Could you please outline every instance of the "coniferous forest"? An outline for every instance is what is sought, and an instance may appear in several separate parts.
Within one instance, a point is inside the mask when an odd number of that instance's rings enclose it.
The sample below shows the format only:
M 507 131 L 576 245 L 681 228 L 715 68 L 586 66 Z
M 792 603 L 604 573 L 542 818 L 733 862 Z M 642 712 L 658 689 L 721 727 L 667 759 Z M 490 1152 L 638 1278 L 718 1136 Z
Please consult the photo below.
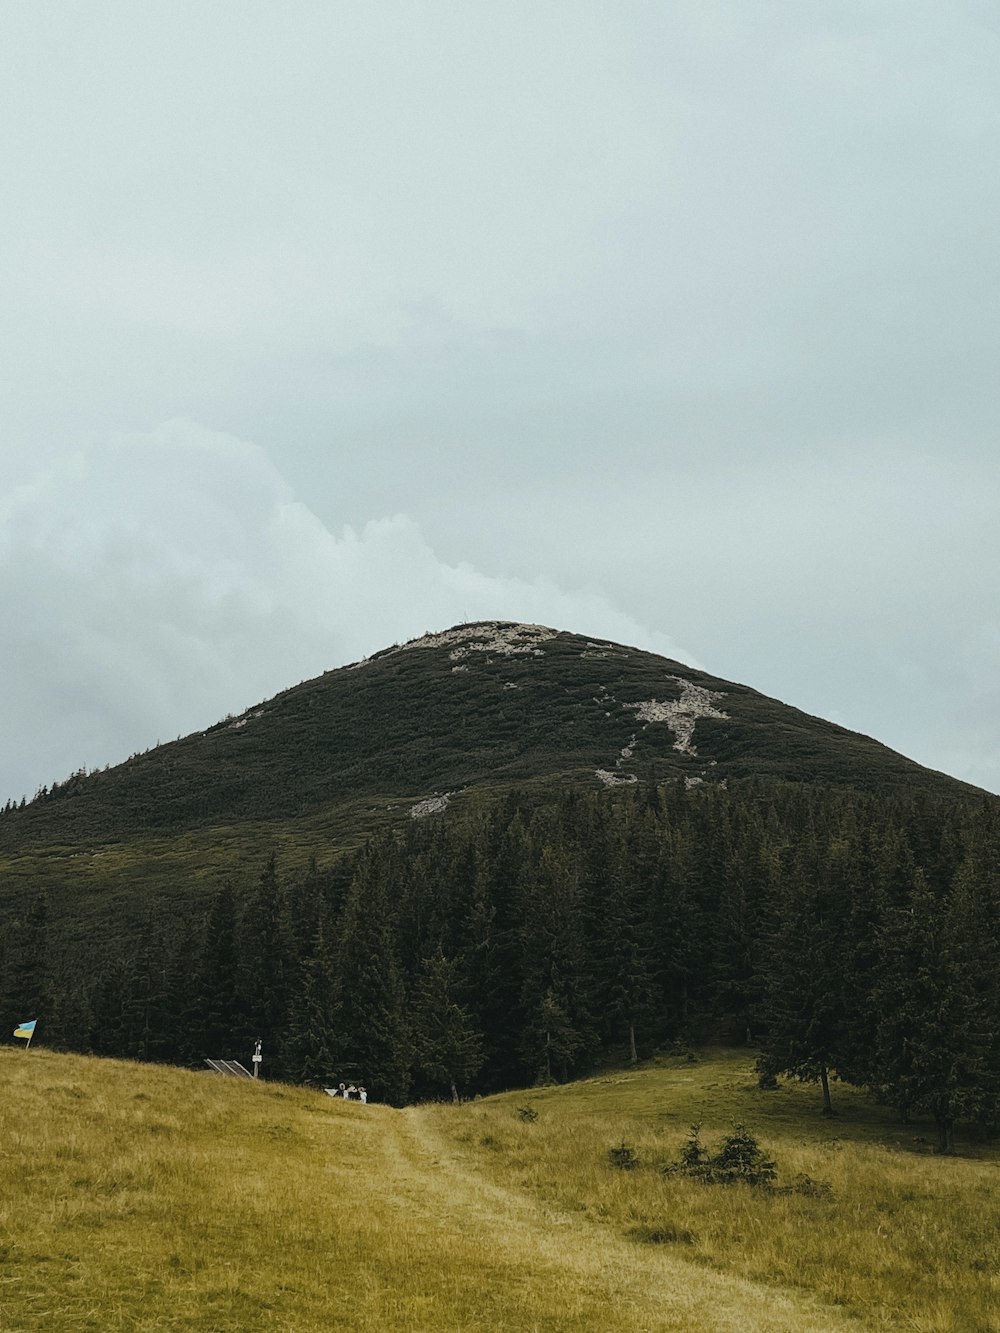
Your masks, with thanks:
M 474 819 L 427 818 L 374 836 L 362 850 L 291 873 L 271 857 L 251 886 L 224 885 L 202 914 L 144 930 L 131 944 L 74 946 L 62 936 L 41 895 L 6 932 L 3 985 L 6 1012 L 39 1019 L 39 1040 L 76 1051 L 198 1065 L 205 1056 L 247 1059 L 257 1037 L 263 1041 L 264 1076 L 318 1084 L 347 1080 L 366 1083 L 372 1098 L 391 1102 L 457 1096 L 578 1076 L 609 1060 L 633 1061 L 682 1042 L 748 1043 L 758 1050 L 762 1086 L 784 1075 L 817 1082 L 817 1108 L 835 1114 L 837 1079 L 867 1087 L 906 1116 L 932 1117 L 940 1151 L 951 1151 L 956 1127 L 990 1133 L 1000 1121 L 1000 817 L 996 802 L 877 795 L 761 780 L 723 787 L 650 782 L 540 805 L 514 794 Z

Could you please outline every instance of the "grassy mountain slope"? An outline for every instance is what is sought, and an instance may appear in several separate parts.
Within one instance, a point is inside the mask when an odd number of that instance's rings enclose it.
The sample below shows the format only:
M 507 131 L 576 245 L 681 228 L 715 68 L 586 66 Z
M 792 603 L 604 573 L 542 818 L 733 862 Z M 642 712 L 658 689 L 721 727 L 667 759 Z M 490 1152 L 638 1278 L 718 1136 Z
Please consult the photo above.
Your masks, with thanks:
M 690 781 L 731 782 L 758 775 L 833 786 L 962 794 L 975 789 L 923 768 L 874 741 L 734 684 L 638 649 L 532 626 L 486 621 L 428 636 L 311 680 L 212 728 L 144 753 L 108 771 L 76 776 L 24 808 L 0 816 L 0 894 L 8 900 L 42 883 L 64 896 L 83 920 L 103 903 L 108 915 L 128 908 L 136 883 L 152 898 L 170 904 L 276 848 L 294 856 L 352 845 L 386 822 L 406 820 L 419 801 L 446 795 L 458 809 L 516 786 L 548 792 L 571 783 L 612 785 L 654 773 L 658 781 L 679 775 Z
M 992 1191 L 996 1154 L 950 1161 L 925 1155 L 922 1125 L 900 1126 L 859 1094 L 844 1092 L 836 1126 L 816 1115 L 816 1092 L 793 1084 L 767 1094 L 755 1088 L 747 1053 L 664 1060 L 655 1067 L 454 1107 L 387 1108 L 334 1102 L 315 1092 L 156 1067 L 6 1048 L 0 1051 L 4 1153 L 0 1161 L 0 1326 L 13 1330 L 137 1330 L 368 1329 L 561 1330 L 808 1331 L 922 1329 L 953 1333 L 990 1329 L 995 1271 L 990 1252 L 999 1219 Z M 778 1166 L 780 1184 L 802 1172 L 831 1186 L 830 1194 L 771 1194 L 662 1176 L 658 1163 L 676 1157 L 692 1119 L 711 1142 L 736 1119 L 748 1123 Z M 637 1171 L 614 1170 L 606 1153 L 624 1139 L 639 1152 Z M 517 1114 L 528 1097 L 539 1116 L 532 1124 Z

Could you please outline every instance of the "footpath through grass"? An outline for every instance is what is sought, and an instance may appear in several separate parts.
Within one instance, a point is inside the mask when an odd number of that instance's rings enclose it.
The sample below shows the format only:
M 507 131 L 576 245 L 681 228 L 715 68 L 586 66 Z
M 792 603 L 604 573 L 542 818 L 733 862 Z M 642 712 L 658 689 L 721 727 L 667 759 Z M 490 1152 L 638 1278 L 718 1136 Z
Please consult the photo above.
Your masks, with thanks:
M 681 1331 L 688 1333 L 902 1329 L 969 1333 L 996 1328 L 997 1155 L 938 1160 L 863 1099 L 832 1124 L 819 1118 L 811 1089 L 757 1092 L 746 1056 L 722 1055 L 458 1107 L 385 1108 L 336 1102 L 313 1092 L 149 1066 L 4 1048 L 0 1053 L 0 1329 L 17 1330 L 294 1330 L 356 1329 Z M 784 1180 L 800 1172 L 831 1182 L 831 1195 L 770 1195 L 662 1176 L 657 1163 L 677 1152 L 694 1118 L 710 1143 L 740 1118 L 758 1133 Z M 635 1171 L 615 1171 L 606 1153 L 623 1139 L 635 1148 L 641 1163 Z M 528 1102 L 539 1113 L 532 1123 L 518 1114 Z

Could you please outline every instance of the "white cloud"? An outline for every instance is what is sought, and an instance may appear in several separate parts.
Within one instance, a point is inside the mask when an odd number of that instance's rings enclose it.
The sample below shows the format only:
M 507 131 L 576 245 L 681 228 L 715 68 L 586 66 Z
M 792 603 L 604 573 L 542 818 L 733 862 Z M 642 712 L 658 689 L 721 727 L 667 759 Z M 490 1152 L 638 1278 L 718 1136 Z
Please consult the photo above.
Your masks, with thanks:
M 359 531 L 331 532 L 293 493 L 259 447 L 192 423 L 172 421 L 147 435 L 93 447 L 66 460 L 12 496 L 0 518 L 0 604 L 8 631 L 0 647 L 0 672 L 8 690 L 0 740 L 0 799 L 31 791 L 78 768 L 119 761 L 132 751 L 205 726 L 299 681 L 412 636 L 466 619 L 524 619 L 636 643 L 673 656 L 686 656 L 669 639 L 619 613 L 597 589 L 565 591 L 550 580 L 495 577 L 467 565 L 439 561 L 417 524 L 403 514 L 371 520 Z

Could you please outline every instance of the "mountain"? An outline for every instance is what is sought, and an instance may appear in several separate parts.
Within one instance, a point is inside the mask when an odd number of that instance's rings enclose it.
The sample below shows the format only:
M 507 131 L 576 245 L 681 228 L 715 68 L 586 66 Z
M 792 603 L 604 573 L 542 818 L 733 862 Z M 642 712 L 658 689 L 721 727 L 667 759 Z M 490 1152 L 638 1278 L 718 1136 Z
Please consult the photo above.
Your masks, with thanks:
M 870 1088 L 904 1114 L 932 1114 L 940 1152 L 953 1151 L 956 1126 L 1000 1124 L 998 883 L 1000 803 L 858 736 L 736 685 L 640 650 L 535 626 L 489 621 L 428 635 L 285 692 L 239 716 L 102 773 L 79 775 L 0 817 L 0 1004 L 12 1023 L 39 1016 L 48 1042 L 80 1051 L 197 1064 L 203 1057 L 266 1048 L 271 1076 L 306 1082 L 350 1078 L 389 1103 L 563 1081 L 615 1060 L 703 1041 L 757 1042 L 763 1088 L 785 1075 L 819 1081 L 828 1114 L 836 1080 Z
M 506 622 L 478 622 L 428 634 L 291 688 L 241 714 L 104 771 L 77 774 L 0 817 L 0 910 L 42 885 L 82 922 L 136 912 L 136 891 L 143 904 L 178 905 L 242 866 L 255 866 L 271 850 L 298 857 L 358 845 L 372 830 L 449 810 L 463 812 L 516 787 L 542 799 L 567 788 L 615 788 L 645 779 L 725 786 L 760 777 L 831 787 L 962 796 L 983 793 L 904 758 L 876 741 L 795 709 L 752 690 L 643 650 L 540 626 Z

